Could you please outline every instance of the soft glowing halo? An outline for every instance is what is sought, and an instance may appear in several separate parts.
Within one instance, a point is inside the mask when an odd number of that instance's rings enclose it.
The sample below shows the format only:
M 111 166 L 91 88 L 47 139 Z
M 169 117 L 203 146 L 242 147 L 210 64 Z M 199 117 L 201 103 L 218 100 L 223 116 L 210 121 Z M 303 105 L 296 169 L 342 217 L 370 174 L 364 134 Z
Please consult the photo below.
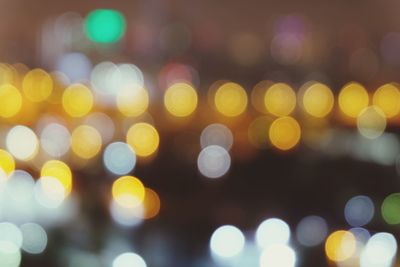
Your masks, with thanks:
M 16 158 L 20 160 L 26 161 L 31 159 L 35 156 L 37 152 L 39 147 L 38 140 L 34 132 L 29 128 L 25 126 L 17 125 L 10 130 L 7 135 L 6 140 L 6 146 L 8 151 Z
M 27 223 L 20 226 L 23 238 L 22 249 L 28 253 L 33 254 L 39 254 L 43 252 L 46 248 L 47 244 L 47 235 L 45 230 L 39 225 L 35 223 Z
M 328 227 L 326 221 L 322 218 L 318 216 L 307 216 L 302 219 L 297 226 L 296 231 L 296 236 L 299 243 L 305 246 L 309 247 L 316 246 L 322 243 L 325 239 L 328 233 Z
M 235 256 L 239 254 L 243 251 L 245 243 L 245 238 L 242 232 L 237 227 L 230 225 L 222 226 L 215 230 L 211 237 L 210 244 L 210 249 L 213 254 L 219 257 L 226 258 L 230 258 Z
M 296 255 L 293 249 L 290 247 L 286 245 L 282 244 L 276 244 L 278 245 L 273 245 L 266 248 L 263 251 L 260 258 L 260 267 L 294 267 L 296 263 Z
M 256 239 L 257 245 L 261 248 L 265 248 L 272 245 L 284 245 L 288 243 L 291 235 L 290 229 L 286 222 L 280 219 L 276 218 L 272 218 L 264 221 L 258 226 L 256 233 Z
M 123 175 L 127 174 L 133 170 L 136 164 L 136 156 L 133 150 L 130 146 L 125 143 L 121 142 L 115 142 L 108 145 L 105 150 L 103 156 L 103 160 L 104 164 L 109 171 L 115 174 L 119 175 Z
M 43 129 L 40 136 L 40 140 L 42 148 L 51 156 L 56 157 L 60 157 L 64 155 L 69 151 L 71 143 L 71 136 L 67 128 L 60 124 L 55 123 L 51 123 L 46 126 Z
M 372 201 L 369 197 L 360 195 L 361 196 L 356 196 L 350 199 L 346 204 L 344 212 L 346 221 L 352 226 L 355 227 L 363 226 L 369 223 L 372 219 L 374 215 L 375 209 L 374 205 Z
M 209 178 L 218 178 L 226 174 L 230 168 L 231 162 L 231 158 L 228 152 L 223 147 L 215 145 L 210 145 L 212 146 L 208 146 L 201 151 L 198 157 L 197 162 L 198 168 L 201 174 Z
M 233 142 L 233 135 L 229 128 L 222 124 L 214 123 L 216 124 L 211 124 L 204 128 L 201 134 L 200 139 L 201 146 L 203 149 L 211 145 L 216 145 L 220 146 L 224 148 L 228 151 L 231 149 Z
M 136 253 L 126 252 L 128 253 L 123 253 L 114 259 L 112 267 L 147 267 L 147 266 L 143 258 L 137 254 Z

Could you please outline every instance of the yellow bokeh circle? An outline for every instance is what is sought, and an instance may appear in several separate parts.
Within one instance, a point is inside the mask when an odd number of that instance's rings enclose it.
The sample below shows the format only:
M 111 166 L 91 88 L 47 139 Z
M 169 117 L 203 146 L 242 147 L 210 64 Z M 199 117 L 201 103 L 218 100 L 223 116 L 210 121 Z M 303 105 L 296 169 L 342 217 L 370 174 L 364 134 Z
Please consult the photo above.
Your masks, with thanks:
M 36 102 L 40 102 L 45 100 L 51 95 L 53 88 L 53 81 L 51 76 L 45 71 L 41 69 L 33 69 L 26 74 L 23 80 L 22 84 L 24 95 L 31 101 Z
M 294 118 L 290 117 L 280 117 L 274 121 L 271 125 L 269 129 L 269 138 L 272 145 L 281 150 L 288 150 L 293 148 L 299 143 L 301 135 L 301 129 L 299 124 Z
M 21 94 L 17 88 L 10 84 L 4 84 L 0 86 L 0 117 L 7 118 L 13 117 L 19 113 L 22 107 L 22 98 Z
M 327 239 L 325 243 L 325 252 L 328 258 L 332 261 L 337 262 L 341 262 L 346 260 L 353 256 L 356 250 L 356 241 L 355 237 L 351 232 L 343 230 L 338 230 L 340 231 L 333 232 Z
M 331 111 L 333 107 L 334 103 L 334 96 L 330 88 L 325 85 L 321 83 L 314 83 L 305 89 L 303 97 L 303 107 L 306 112 L 313 117 L 322 118 L 328 115 Z
M 67 196 L 71 191 L 72 189 L 72 174 L 71 170 L 67 164 L 61 161 L 57 160 L 50 160 L 45 163 L 42 167 L 40 173 L 41 177 L 52 177 L 58 180 L 64 188 L 64 191 Z
M 141 115 L 147 110 L 149 103 L 149 96 L 147 90 L 143 88 L 134 86 L 135 87 L 127 87 L 119 91 L 117 95 L 117 107 L 120 112 L 127 117 L 136 117 Z
M 15 170 L 15 161 L 11 154 L 5 150 L 0 149 L 0 169 L 5 172 L 3 173 L 9 174 Z
M 74 84 L 66 88 L 62 96 L 62 104 L 64 111 L 72 117 L 83 117 L 89 113 L 93 106 L 93 96 L 92 92 L 89 88 L 82 84 Z
M 264 104 L 267 111 L 272 114 L 276 116 L 286 116 L 292 113 L 296 106 L 296 95 L 292 88 L 288 84 L 282 83 L 276 83 L 269 87 L 264 96 Z
M 137 123 L 130 127 L 127 133 L 126 140 L 127 142 L 132 148 L 138 156 L 143 157 L 147 157 L 151 155 L 157 151 L 159 144 L 159 135 L 156 129 L 151 125 L 147 123 L 141 122 L 142 123 Z
M 222 114 L 229 117 L 234 117 L 239 115 L 243 113 L 247 106 L 248 100 L 246 91 L 238 84 L 231 82 L 227 82 L 220 86 L 215 93 L 214 102 L 216 109 Z
M 386 84 L 378 88 L 375 92 L 373 96 L 373 105 L 379 107 L 384 113 L 387 118 L 391 118 L 399 114 L 400 112 L 400 91 L 398 87 L 394 84 L 390 83 L 391 84 Z
M 170 114 L 177 117 L 184 117 L 188 116 L 194 112 L 197 106 L 198 102 L 198 98 L 196 90 L 189 84 L 181 82 L 182 83 L 176 83 L 170 86 L 166 91 L 164 95 L 164 103 L 165 107 Z
M 74 129 L 71 136 L 71 148 L 74 153 L 79 157 L 85 159 L 89 159 L 94 157 L 98 154 L 100 150 L 102 145 L 102 141 L 100 133 L 94 128 L 90 126 L 86 125 L 81 125 Z
M 369 102 L 369 96 L 365 88 L 360 84 L 353 82 L 348 84 L 343 87 L 339 94 L 339 107 L 342 112 L 346 115 L 352 118 L 356 118 L 362 110 L 368 106 Z
M 145 188 L 142 182 L 138 178 L 131 176 L 124 176 L 119 178 L 113 183 L 112 188 L 112 196 L 115 201 L 120 205 L 127 208 L 132 208 L 138 206 L 142 204 L 145 197 Z

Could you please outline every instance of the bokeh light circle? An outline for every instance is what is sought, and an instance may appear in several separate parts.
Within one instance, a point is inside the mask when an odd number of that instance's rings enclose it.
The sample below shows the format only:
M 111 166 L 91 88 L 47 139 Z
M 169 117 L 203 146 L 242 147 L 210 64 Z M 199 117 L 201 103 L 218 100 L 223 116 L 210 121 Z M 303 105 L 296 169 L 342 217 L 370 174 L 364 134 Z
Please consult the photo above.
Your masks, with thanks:
M 200 153 L 197 160 L 197 165 L 200 173 L 206 177 L 211 178 L 218 178 L 226 174 L 230 168 L 231 162 L 231 158 L 229 154 L 226 149 L 220 146 L 215 145 L 211 145 L 204 148 Z
M 103 160 L 104 164 L 108 171 L 117 175 L 123 175 L 127 174 L 133 170 L 136 164 L 136 157 L 135 153 L 130 146 L 125 143 L 121 142 L 115 142 L 108 145 L 104 151 Z
M 243 250 L 245 243 L 245 238 L 242 232 L 237 227 L 230 225 L 224 225 L 215 230 L 211 237 L 210 242 L 210 249 L 213 254 L 219 257 L 226 258 L 230 258 L 235 256 L 239 254 Z

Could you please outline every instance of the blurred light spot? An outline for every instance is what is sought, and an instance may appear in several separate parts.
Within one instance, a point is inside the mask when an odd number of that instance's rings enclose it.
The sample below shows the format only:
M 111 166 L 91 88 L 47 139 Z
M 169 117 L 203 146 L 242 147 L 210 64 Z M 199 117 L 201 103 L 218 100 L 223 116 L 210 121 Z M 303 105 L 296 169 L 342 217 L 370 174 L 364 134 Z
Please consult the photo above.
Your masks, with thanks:
M 245 243 L 245 238 L 242 232 L 237 227 L 230 225 L 222 226 L 215 230 L 211 237 L 210 244 L 210 249 L 213 255 L 224 258 L 228 258 L 233 257 L 239 254 L 243 251 Z
M 128 130 L 126 138 L 127 142 L 133 149 L 138 156 L 143 157 L 147 157 L 155 153 L 159 146 L 159 135 L 156 129 L 151 125 L 147 123 L 137 123 L 132 126 Z
M 15 170 L 15 161 L 11 154 L 6 151 L 7 150 L 0 149 L 0 169 L 6 173 L 4 174 L 9 174 Z
M 145 219 L 149 219 L 154 217 L 157 216 L 160 210 L 161 204 L 160 199 L 158 195 L 154 190 L 147 188 L 145 188 L 145 196 L 143 202 L 143 210 L 144 208 L 143 217 Z
M 0 117 L 7 118 L 13 117 L 19 113 L 22 107 L 22 97 L 18 89 L 13 86 L 13 85 L 8 84 L 4 84 L 0 86 Z
M 45 100 L 49 97 L 52 92 L 53 88 L 53 81 L 51 77 L 48 73 L 41 69 L 33 69 L 26 74 L 23 80 L 23 91 L 26 97 L 30 100 L 34 102 L 40 102 Z
M 214 103 L 217 110 L 222 114 L 229 117 L 234 117 L 239 115 L 243 113 L 246 109 L 248 101 L 246 91 L 238 84 L 232 82 L 228 82 L 223 84 L 219 87 L 215 93 Z
M 381 211 L 383 218 L 384 219 L 386 223 L 393 225 L 400 224 L 400 193 L 393 193 L 386 197 L 383 202 L 381 207 Z
M 47 244 L 47 235 L 44 229 L 39 225 L 35 223 L 27 223 L 20 226 L 23 238 L 22 249 L 28 253 L 33 254 L 39 254 L 43 252 L 46 248 Z
M 383 85 L 376 90 L 373 96 L 373 105 L 380 108 L 385 114 L 387 118 L 391 118 L 399 114 L 400 112 L 400 90 L 395 84 L 391 83 Z
M 256 241 L 258 246 L 263 249 L 269 246 L 274 245 L 284 245 L 288 243 L 291 235 L 290 229 L 286 222 L 280 219 L 276 218 L 272 218 L 264 221 L 258 226 L 256 233 Z
M 144 211 L 143 206 L 139 204 L 135 206 L 129 205 L 131 206 L 123 205 L 119 204 L 116 199 L 112 199 L 111 203 L 110 204 L 110 210 L 111 216 L 114 221 L 120 225 L 130 227 L 138 226 L 142 223 L 144 215 Z
M 142 204 L 144 200 L 145 196 L 145 189 L 142 183 L 138 178 L 131 176 L 124 176 L 119 178 L 113 183 L 112 188 L 112 195 L 115 201 L 120 205 L 124 207 L 136 207 Z
M 318 118 L 322 118 L 328 115 L 331 111 L 333 107 L 334 103 L 334 97 L 332 92 L 329 87 L 323 84 L 319 83 L 313 83 L 307 87 L 304 93 L 303 98 L 303 106 L 307 113 L 313 116 Z
M 394 262 L 397 251 L 397 243 L 395 238 L 392 234 L 386 233 L 377 233 L 371 237 L 368 241 L 366 246 L 362 252 L 360 260 L 360 267 L 388 267 L 393 266 L 393 262 Z
M 0 223 L 0 241 L 4 241 L 9 242 L 15 245 L 16 247 L 21 248 L 23 240 L 23 238 L 21 230 L 15 225 L 11 223 L 7 222 L 4 222 Z
M 6 241 L 0 241 L 0 261 L 2 265 L 2 267 L 19 267 L 21 262 L 21 253 L 19 247 L 17 246 L 13 243 Z
M 8 151 L 16 158 L 20 160 L 26 161 L 32 159 L 36 154 L 38 152 L 39 146 L 38 140 L 34 132 L 29 128 L 25 126 L 17 125 L 10 130 L 7 135 L 6 140 L 6 146 Z
M 126 174 L 130 172 L 134 169 L 136 162 L 136 156 L 134 152 L 130 146 L 125 143 L 121 142 L 115 142 L 108 145 L 105 150 L 103 156 L 103 161 L 107 169 L 111 172 L 117 175 L 122 175 Z
M 128 253 L 124 253 L 118 256 L 113 262 L 113 263 L 112 267 L 145 267 L 147 266 L 145 262 L 142 257 L 137 254 L 129 252 Z
M 119 110 L 124 116 L 131 117 L 135 117 L 139 116 L 144 113 L 147 109 L 149 104 L 149 96 L 147 90 L 143 88 L 132 86 L 128 86 L 118 92 L 117 97 L 117 106 Z
M 346 221 L 352 226 L 355 227 L 363 226 L 369 223 L 372 219 L 375 211 L 374 204 L 370 198 L 366 196 L 360 195 L 361 196 L 356 196 L 350 199 L 346 204 L 344 212 Z
M 296 104 L 296 95 L 292 88 L 288 85 L 283 83 L 276 83 L 269 87 L 264 96 L 264 104 L 268 112 L 274 115 L 279 116 L 286 116 L 292 113 L 295 108 Z
M 344 114 L 352 118 L 356 118 L 360 113 L 363 110 L 368 106 L 369 102 L 369 97 L 367 92 L 363 86 L 357 83 L 353 82 L 344 86 L 341 90 L 339 94 L 339 101 L 338 99 L 340 109 Z
M 166 91 L 164 97 L 164 105 L 168 112 L 174 116 L 179 117 L 184 117 L 188 116 L 194 112 L 197 106 L 198 100 L 197 93 L 193 86 L 187 83 L 179 82 L 181 83 L 176 83 L 170 86 Z
M 72 174 L 71 170 L 68 165 L 61 161 L 55 160 L 52 160 L 48 161 L 42 166 L 40 175 L 42 176 L 40 177 L 46 177 L 44 176 L 56 178 L 61 183 L 64 188 L 64 189 L 66 196 L 71 192 L 72 188 Z
M 60 207 L 64 200 L 66 195 L 65 189 L 63 185 L 59 179 L 49 176 L 45 177 L 42 177 L 36 181 L 36 184 L 34 190 L 35 198 L 39 204 L 46 208 L 53 209 Z
M 356 250 L 356 240 L 354 235 L 350 231 L 338 230 L 340 231 L 333 232 L 327 239 L 325 243 L 325 250 L 327 257 L 331 260 L 335 262 L 341 262 L 346 260 L 353 256 Z
M 386 126 L 386 120 L 385 115 L 379 108 L 374 106 L 370 106 L 362 110 L 357 119 L 357 127 L 360 134 L 367 138 L 371 139 L 375 139 L 382 135 L 385 130 Z
M 65 89 L 62 98 L 62 104 L 63 108 L 67 114 L 73 117 L 83 117 L 89 113 L 93 106 L 93 96 L 91 90 L 85 86 L 81 84 L 74 84 Z
M 46 125 L 41 132 L 40 138 L 40 142 L 42 147 L 46 153 L 53 157 L 60 157 L 64 155 L 69 151 L 71 144 L 71 136 L 67 128 L 61 124 L 55 123 L 51 123 Z
M 296 236 L 299 243 L 305 246 L 309 247 L 316 246 L 322 243 L 325 239 L 328 233 L 328 227 L 326 221 L 322 218 L 318 216 L 307 216 L 302 219 L 297 226 L 296 231 Z
M 72 133 L 71 147 L 74 153 L 78 156 L 84 159 L 88 159 L 92 158 L 98 154 L 101 148 L 102 142 L 101 136 L 98 131 L 94 128 L 90 126 L 86 125 L 81 125 L 74 129 Z
M 90 126 L 94 128 L 99 132 L 104 143 L 108 143 L 112 141 L 114 136 L 115 128 L 114 122 L 113 121 L 107 114 L 98 112 L 94 112 L 96 113 L 92 113 L 85 118 L 85 124 Z
M 231 162 L 231 158 L 229 154 L 226 149 L 220 146 L 215 145 L 211 145 L 204 148 L 200 153 L 198 157 L 197 162 L 198 168 L 201 174 L 209 178 L 218 178 L 226 174 L 230 168 Z
M 200 142 L 201 146 L 203 149 L 211 145 L 216 145 L 220 146 L 224 148 L 228 151 L 231 149 L 233 142 L 233 135 L 229 128 L 222 124 L 214 123 L 216 124 L 211 124 L 204 128 L 201 134 L 200 138 Z
M 124 16 L 118 11 L 110 9 L 96 9 L 88 14 L 85 20 L 85 29 L 87 37 L 91 40 L 95 42 L 102 43 L 114 43 L 118 41 L 122 38 L 125 33 L 126 28 L 126 24 Z
M 293 249 L 290 247 L 286 245 L 282 244 L 276 244 L 278 245 L 273 245 L 266 248 L 263 251 L 260 258 L 260 267 L 294 267 L 296 263 L 296 255 Z
M 58 59 L 57 66 L 57 70 L 65 74 L 69 79 L 72 83 L 81 82 L 88 80 L 90 76 L 92 65 L 89 58 L 83 53 L 74 52 L 72 53 L 68 53 L 63 55 Z
M 301 135 L 301 131 L 300 126 L 294 118 L 290 117 L 280 117 L 274 121 L 271 125 L 269 129 L 269 138 L 272 144 L 277 148 L 281 150 L 287 150 L 291 149 L 297 145 L 300 140 Z

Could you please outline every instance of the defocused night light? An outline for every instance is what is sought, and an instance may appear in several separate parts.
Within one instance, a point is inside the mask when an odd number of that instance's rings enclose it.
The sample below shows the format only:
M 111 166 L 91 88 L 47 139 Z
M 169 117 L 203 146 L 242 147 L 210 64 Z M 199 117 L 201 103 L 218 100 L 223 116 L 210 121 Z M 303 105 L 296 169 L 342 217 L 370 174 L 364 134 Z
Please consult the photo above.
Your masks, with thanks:
M 127 133 L 126 138 L 127 143 L 132 147 L 136 154 L 141 157 L 147 157 L 153 154 L 157 151 L 159 144 L 159 135 L 156 129 L 151 125 L 147 123 L 137 123 L 130 127 Z
M 309 247 L 316 246 L 322 243 L 325 239 L 328 233 L 328 227 L 326 221 L 322 218 L 318 216 L 307 216 L 302 219 L 297 226 L 296 231 L 296 236 L 299 243 L 305 246 Z
M 145 188 L 142 182 L 138 178 L 131 176 L 124 176 L 119 178 L 113 183 L 112 188 L 112 195 L 114 200 L 120 205 L 124 207 L 136 207 L 142 204 L 145 197 Z
M 117 94 L 117 108 L 124 116 L 129 117 L 136 117 L 141 115 L 147 110 L 149 103 L 149 96 L 147 90 L 143 88 L 134 86 L 128 86 L 121 90 Z
M 36 154 L 38 152 L 39 146 L 38 140 L 34 132 L 29 128 L 25 126 L 17 125 L 10 130 L 7 135 L 6 140 L 6 146 L 8 151 L 16 158 L 20 160 L 26 161 L 32 159 Z
M 65 74 L 69 78 L 70 82 L 74 83 L 81 82 L 89 80 L 92 67 L 90 60 L 85 54 L 81 53 L 74 52 L 72 53 L 68 53 L 63 55 L 58 59 L 57 66 L 57 70 Z
M 45 163 L 42 167 L 40 173 L 41 177 L 52 177 L 57 179 L 61 183 L 64 188 L 64 189 L 66 196 L 71 192 L 73 180 L 72 179 L 72 174 L 71 170 L 68 165 L 61 161 L 55 160 L 50 160 Z
M 306 87 L 303 97 L 303 106 L 306 112 L 312 116 L 319 118 L 322 118 L 328 115 L 331 111 L 333 107 L 334 103 L 334 96 L 330 88 L 323 84 L 319 83 L 313 83 Z
M 276 244 L 278 245 L 273 245 L 268 247 L 264 249 L 260 257 L 260 267 L 295 267 L 296 261 L 296 255 L 293 249 L 290 247 L 286 245 L 282 244 Z
M 344 86 L 341 90 L 339 94 L 338 101 L 340 109 L 344 114 L 352 118 L 356 118 L 360 113 L 364 109 L 368 106 L 369 102 L 369 96 L 365 88 L 360 84 L 353 82 Z
M 39 254 L 43 252 L 46 248 L 48 239 L 47 236 L 46 231 L 39 225 L 35 223 L 27 223 L 20 226 L 20 229 L 22 233 L 23 238 L 22 249 L 28 253 L 31 254 Z
M 386 233 L 377 233 L 370 238 L 361 254 L 360 263 L 360 267 L 389 267 L 393 266 L 393 262 L 394 262 L 397 251 L 397 243 L 395 238 L 392 234 Z
M 288 243 L 291 235 L 290 229 L 286 222 L 280 219 L 276 218 L 272 218 L 264 221 L 258 226 L 256 233 L 256 241 L 258 246 L 263 249 L 273 245 L 284 245 Z
M 164 95 L 164 103 L 165 107 L 170 114 L 177 117 L 186 117 L 192 114 L 195 110 L 197 106 L 198 100 L 197 93 L 193 86 L 187 83 L 180 82 L 172 85 L 167 89 Z
M 94 128 L 99 132 L 104 143 L 108 143 L 112 141 L 114 136 L 115 130 L 115 126 L 114 122 L 107 114 L 99 112 L 95 112 L 88 115 L 85 119 L 85 124 L 90 126 Z
M 6 173 L 4 174 L 9 174 L 13 171 L 15 170 L 15 161 L 11 154 L 6 151 L 7 150 L 0 149 L 0 169 Z
M 108 171 L 117 175 L 123 175 L 127 174 L 133 170 L 136 164 L 136 157 L 135 153 L 130 146 L 125 143 L 121 142 L 115 142 L 108 145 L 105 150 L 103 156 L 103 160 L 104 164 Z
M 233 142 L 233 135 L 230 129 L 224 125 L 222 124 L 214 123 L 216 124 L 211 124 L 204 128 L 201 134 L 200 138 L 200 142 L 201 146 L 203 149 L 211 145 L 216 145 L 220 146 L 224 148 L 228 151 L 231 149 Z
M 375 209 L 374 204 L 369 197 L 360 195 L 361 196 L 356 196 L 352 198 L 346 203 L 344 211 L 345 219 L 351 226 L 356 227 L 363 226 L 369 223 L 372 219 L 374 215 Z
M 229 117 L 234 117 L 239 115 L 243 113 L 246 109 L 248 100 L 246 91 L 238 84 L 232 82 L 228 82 L 223 84 L 219 87 L 215 93 L 214 99 L 214 103 L 217 110 L 222 114 Z
M 66 195 L 65 188 L 58 178 L 47 176 L 46 177 L 42 177 L 36 181 L 34 192 L 35 198 L 38 203 L 44 207 L 50 209 L 55 209 L 61 206 L 64 200 Z
M 134 227 L 140 225 L 143 221 L 144 213 L 144 209 L 142 205 L 131 206 L 123 205 L 119 204 L 116 199 L 112 199 L 110 205 L 110 214 L 113 220 L 118 224 L 122 226 L 129 227 Z
M 143 201 L 143 218 L 145 219 L 149 219 L 154 217 L 157 216 L 160 210 L 161 206 L 161 202 L 159 197 L 157 193 L 153 190 L 149 188 L 145 188 L 145 197 Z
M 374 106 L 370 106 L 361 111 L 357 119 L 357 127 L 360 134 L 367 138 L 372 139 L 376 139 L 384 133 L 386 126 L 386 120 L 385 115 L 379 108 Z
M 301 134 L 301 129 L 299 124 L 294 118 L 290 117 L 280 117 L 274 121 L 271 125 L 269 129 L 269 138 L 271 143 L 277 148 L 281 150 L 287 150 L 291 149 L 297 145 L 300 140 Z
M 327 239 L 325 243 L 325 252 L 328 258 L 332 261 L 337 262 L 341 262 L 346 260 L 353 256 L 356 250 L 356 240 L 354 235 L 350 231 L 338 230 L 340 231 L 333 232 Z
M 0 241 L 6 241 L 11 243 L 15 245 L 16 247 L 21 248 L 23 240 L 23 236 L 21 230 L 15 225 L 11 223 L 7 222 L 4 222 L 0 223 Z
M 67 114 L 73 117 L 83 117 L 89 113 L 93 106 L 94 99 L 91 90 L 84 85 L 80 84 L 74 84 L 65 89 L 62 98 L 62 102 L 63 108 Z
M 0 117 L 7 118 L 13 117 L 14 116 L 20 112 L 22 105 L 22 97 L 20 92 L 17 88 L 10 84 L 4 84 L 0 86 L 0 103 L 2 103 L 0 106 Z
M 288 85 L 284 83 L 276 83 L 269 87 L 264 96 L 264 104 L 268 112 L 276 116 L 286 116 L 292 113 L 296 106 L 296 95 L 292 88 Z
M 237 227 L 230 225 L 222 226 L 215 230 L 211 237 L 210 244 L 210 249 L 213 255 L 224 258 L 230 258 L 235 256 L 241 253 L 244 248 L 245 242 L 245 238 L 242 232 Z
M 400 91 L 397 85 L 392 83 L 388 83 L 388 84 L 383 85 L 376 90 L 373 96 L 373 105 L 374 105 L 380 108 L 385 114 L 387 118 L 392 118 L 400 113 Z
M 251 103 L 256 110 L 264 114 L 268 113 L 265 106 L 264 101 L 264 97 L 267 90 L 273 83 L 272 82 L 267 80 L 263 80 L 255 85 L 250 95 Z
M 74 129 L 72 133 L 71 147 L 73 152 L 78 156 L 84 159 L 88 159 L 92 158 L 97 155 L 100 151 L 102 143 L 101 137 L 98 131 L 94 128 L 90 126 L 86 125 L 81 125 Z
M 26 97 L 30 100 L 34 102 L 40 102 L 45 100 L 49 97 L 52 92 L 53 88 L 53 81 L 51 77 L 48 73 L 41 69 L 33 69 L 26 74 L 23 80 L 23 91 Z
M 19 247 L 12 243 L 7 241 L 1 241 L 0 239 L 0 261 L 3 267 L 19 267 L 21 262 L 21 253 Z
M 114 259 L 112 267 L 147 267 L 146 263 L 145 262 L 142 257 L 135 253 L 127 252 L 128 253 L 123 253 Z
M 118 41 L 122 38 L 125 33 L 126 28 L 126 24 L 124 16 L 118 11 L 110 9 L 98 9 L 93 11 L 88 14 L 85 20 L 85 28 L 87 37 L 91 40 L 95 42 L 102 43 L 113 43 Z
M 41 132 L 40 138 L 40 142 L 41 146 L 46 153 L 53 157 L 61 157 L 66 154 L 69 150 L 71 145 L 71 136 L 67 128 L 61 124 L 55 123 L 51 123 L 46 125 Z
M 400 224 L 400 193 L 394 193 L 392 194 L 391 194 L 385 198 L 382 204 L 381 209 L 382 216 L 386 223 L 393 225 L 395 225 Z
M 209 178 L 218 178 L 226 174 L 230 168 L 231 162 L 231 158 L 229 154 L 226 149 L 220 146 L 215 145 L 211 145 L 203 149 L 200 153 L 197 160 L 197 165 L 199 170 L 201 174 Z

